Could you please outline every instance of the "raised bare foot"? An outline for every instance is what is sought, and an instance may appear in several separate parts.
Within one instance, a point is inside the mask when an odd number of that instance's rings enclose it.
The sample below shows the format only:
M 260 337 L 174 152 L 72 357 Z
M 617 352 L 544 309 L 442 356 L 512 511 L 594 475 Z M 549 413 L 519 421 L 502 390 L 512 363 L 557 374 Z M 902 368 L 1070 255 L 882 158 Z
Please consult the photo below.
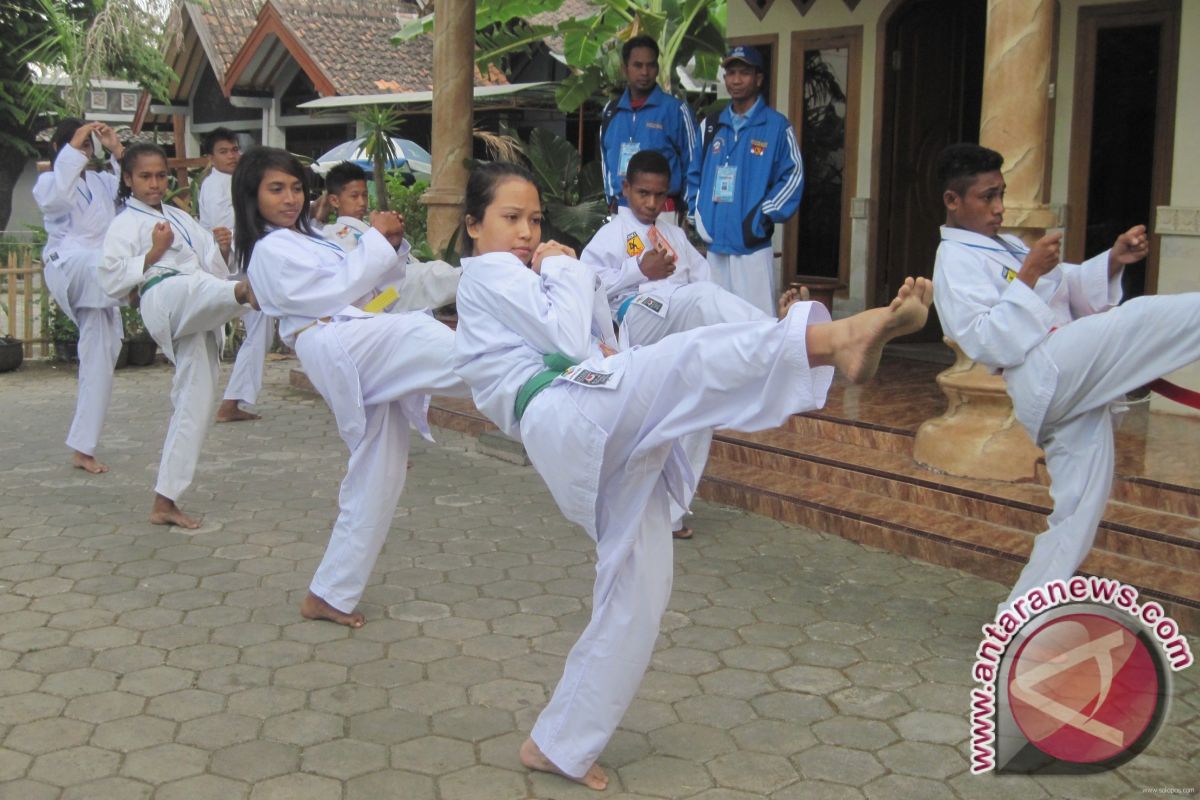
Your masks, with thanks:
M 672 532 L 673 539 L 685 540 L 693 539 L 694 531 L 690 527 L 684 526 L 679 529 Z
M 786 315 L 791 306 L 797 302 L 808 302 L 811 298 L 810 292 L 807 286 L 802 285 L 798 288 L 790 288 L 781 295 L 778 302 L 777 313 L 779 319 L 783 319 Z
M 362 614 L 358 612 L 346 613 L 340 611 L 315 594 L 309 592 L 302 603 L 300 611 L 304 618 L 312 620 L 326 620 L 353 628 L 360 628 L 366 623 Z
M 530 769 L 555 774 L 584 785 L 594 790 L 601 791 L 606 790 L 608 783 L 608 777 L 597 764 L 593 764 L 582 778 L 577 778 L 566 774 L 550 761 L 542 752 L 530 737 L 520 746 L 519 757 L 522 764 Z
M 81 469 L 92 474 L 100 474 L 108 471 L 108 466 L 96 460 L 94 456 L 75 451 L 72 461 L 74 467 Z
M 883 347 L 891 339 L 917 331 L 925 325 L 933 295 L 932 283 L 926 278 L 907 278 L 888 307 L 872 309 L 845 319 L 832 323 L 833 341 L 832 364 L 853 383 L 862 383 L 873 377 L 878 367 Z
M 223 400 L 218 408 L 215 421 L 219 423 L 260 420 L 261 416 L 247 411 L 239 407 L 237 400 Z
M 251 285 L 248 280 L 239 280 L 235 286 L 235 299 L 241 304 L 248 305 L 255 310 L 260 310 L 260 307 Z
M 201 519 L 186 514 L 171 500 L 161 495 L 156 494 L 150 517 L 151 524 L 168 525 L 174 525 L 188 529 L 198 529 L 201 524 Z

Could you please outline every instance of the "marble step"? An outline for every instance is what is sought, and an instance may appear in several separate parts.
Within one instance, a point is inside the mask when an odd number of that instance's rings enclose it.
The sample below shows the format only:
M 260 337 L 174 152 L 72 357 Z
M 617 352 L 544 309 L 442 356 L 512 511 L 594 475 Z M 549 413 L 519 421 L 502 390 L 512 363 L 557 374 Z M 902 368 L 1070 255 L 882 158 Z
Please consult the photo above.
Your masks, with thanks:
M 727 458 L 715 448 L 700 489 L 700 496 L 793 523 L 836 534 L 865 544 L 963 570 L 1009 584 L 1013 583 L 1033 543 L 1034 532 L 932 506 L 928 503 L 886 495 Z M 1167 561 L 1149 560 L 1097 547 L 1083 564 L 1082 571 L 1127 582 L 1162 603 L 1186 630 L 1200 631 L 1200 592 L 1195 569 Z

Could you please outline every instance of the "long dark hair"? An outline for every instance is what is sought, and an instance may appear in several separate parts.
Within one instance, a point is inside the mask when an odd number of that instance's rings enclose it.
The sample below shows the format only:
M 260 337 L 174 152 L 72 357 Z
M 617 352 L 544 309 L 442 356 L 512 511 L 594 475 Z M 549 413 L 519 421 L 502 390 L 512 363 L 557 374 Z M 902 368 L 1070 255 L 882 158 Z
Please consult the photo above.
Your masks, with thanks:
M 165 165 L 167 161 L 167 156 L 164 150 L 157 145 L 149 143 L 135 143 L 126 148 L 120 161 L 121 169 L 121 178 L 118 193 L 118 200 L 124 202 L 132 195 L 132 189 L 124 179 L 127 175 L 131 178 L 139 158 L 144 155 L 154 155 L 162 158 Z
M 507 179 L 516 178 L 526 180 L 538 190 L 539 203 L 541 199 L 541 192 L 531 172 L 522 165 L 510 162 L 496 161 L 476 165 L 470 173 L 466 189 L 464 216 L 464 221 L 459 233 L 463 256 L 474 255 L 474 242 L 466 232 L 467 219 L 477 222 L 482 221 L 487 208 L 494 200 L 496 187 Z
M 248 270 L 252 253 L 257 241 L 269 233 L 269 224 L 262 216 L 258 207 L 258 191 L 266 172 L 272 169 L 281 171 L 301 181 L 304 194 L 303 207 L 295 224 L 297 229 L 308 235 L 316 235 L 310 220 L 309 177 L 300 163 L 293 155 L 282 149 L 266 147 L 254 147 L 242 155 L 232 176 L 232 201 L 235 217 L 235 248 L 240 269 L 244 272 Z

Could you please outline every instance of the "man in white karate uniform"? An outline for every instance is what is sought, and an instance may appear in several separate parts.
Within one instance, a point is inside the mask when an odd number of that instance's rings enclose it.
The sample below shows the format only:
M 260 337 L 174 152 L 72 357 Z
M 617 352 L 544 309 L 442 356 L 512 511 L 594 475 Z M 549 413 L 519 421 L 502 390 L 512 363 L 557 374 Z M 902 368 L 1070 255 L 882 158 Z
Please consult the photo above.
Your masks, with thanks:
M 115 173 L 120 171 L 118 160 L 125 150 L 113 130 L 103 123 L 68 119 L 58 124 L 52 141 L 55 152 L 52 169 L 38 177 L 32 193 L 43 215 L 48 240 L 43 250 L 44 281 L 59 308 L 77 325 L 79 362 L 77 408 L 65 443 L 73 452 L 73 465 L 94 474 L 109 469 L 94 457 L 111 397 L 115 365 L 121 348 L 123 329 L 118 307 L 121 301 L 109 297 L 101 288 L 97 273 L 104 236 L 115 215 L 119 182 L 115 174 L 90 170 L 87 165 L 94 154 L 94 137 L 109 151 Z
M 202 141 L 201 153 L 210 157 L 211 171 L 201 184 L 198 201 L 200 224 L 211 231 L 221 247 L 228 247 L 233 240 L 234 216 L 231 198 L 232 174 L 241 156 L 238 134 L 224 127 L 209 132 Z M 238 403 L 255 404 L 263 384 L 264 361 L 273 341 L 275 325 L 260 311 L 250 310 L 242 316 L 245 336 L 238 350 L 226 390 L 217 411 L 216 422 L 220 423 L 261 419 L 260 415 L 243 410 Z M 244 277 L 235 271 L 230 274 L 231 281 Z
M 1037 536 L 1029 561 L 1000 612 L 1030 590 L 1055 579 L 1069 579 L 1088 554 L 1109 497 L 1114 464 L 1114 446 L 1110 404 L 1131 391 L 1200 358 L 1200 293 L 1135 298 L 1120 306 L 1123 266 L 1145 259 L 1149 249 L 1147 230 L 1139 224 L 1119 236 L 1111 249 L 1079 265 L 1059 263 L 1061 232 L 1050 233 L 1030 248 L 1015 237 L 1000 234 L 1004 209 L 1003 156 L 973 143 L 947 147 L 938 160 L 938 178 L 947 215 L 934 271 L 935 301 L 944 330 L 972 359 L 1003 373 L 1018 420 L 1045 451 L 1054 505 L 1047 530 Z
M 659 216 L 667 199 L 671 181 L 669 160 L 655 150 L 641 150 L 629 158 L 621 188 L 625 201 L 611 220 L 598 231 L 581 254 L 580 261 L 594 269 L 601 280 L 620 332 L 621 349 L 652 344 L 671 334 L 713 324 L 764 320 L 769 318 L 756 307 L 712 282 L 708 262 L 690 243 L 682 229 Z M 713 433 L 709 430 L 686 436 L 680 442 L 696 475 L 703 474 Z M 672 527 L 674 539 L 690 539 L 694 532 L 683 523 L 685 509 L 674 509 Z

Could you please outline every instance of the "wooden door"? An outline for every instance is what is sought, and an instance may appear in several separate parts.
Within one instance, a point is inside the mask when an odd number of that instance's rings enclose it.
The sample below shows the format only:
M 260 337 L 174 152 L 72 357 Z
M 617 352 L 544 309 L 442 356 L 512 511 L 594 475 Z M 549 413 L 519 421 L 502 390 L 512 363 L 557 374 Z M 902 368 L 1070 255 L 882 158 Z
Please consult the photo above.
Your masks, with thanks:
M 986 0 L 912 0 L 896 11 L 887 24 L 885 45 L 886 73 L 884 84 L 877 250 L 879 267 L 874 304 L 887 303 L 907 276 L 931 276 L 944 213 L 934 175 L 934 165 L 939 152 L 951 142 L 978 142 L 986 23 Z M 938 341 L 941 335 L 940 325 L 933 321 L 908 341 Z

